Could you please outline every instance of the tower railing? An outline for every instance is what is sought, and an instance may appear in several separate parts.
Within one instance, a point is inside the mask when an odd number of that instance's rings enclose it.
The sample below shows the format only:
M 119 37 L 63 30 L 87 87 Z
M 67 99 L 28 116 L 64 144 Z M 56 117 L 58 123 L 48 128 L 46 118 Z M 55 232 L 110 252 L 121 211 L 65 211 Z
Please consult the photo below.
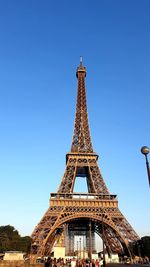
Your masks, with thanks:
M 111 194 L 105 194 L 89 193 L 66 193 L 68 194 L 64 193 L 51 193 L 50 195 L 52 200 L 53 199 L 78 199 L 82 200 L 82 199 L 86 200 L 84 199 L 91 200 L 115 200 L 117 199 L 117 195 Z

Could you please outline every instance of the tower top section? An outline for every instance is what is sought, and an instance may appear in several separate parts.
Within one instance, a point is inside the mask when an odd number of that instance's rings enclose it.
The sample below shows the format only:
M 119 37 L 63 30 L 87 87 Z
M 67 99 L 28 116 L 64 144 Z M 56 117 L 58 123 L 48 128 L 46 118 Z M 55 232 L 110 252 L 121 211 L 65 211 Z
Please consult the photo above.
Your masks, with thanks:
M 83 60 L 81 56 L 80 59 L 80 64 L 78 68 L 77 67 L 76 76 L 78 79 L 79 75 L 83 77 L 86 77 L 86 69 L 83 65 Z
M 76 74 L 78 81 L 77 94 L 76 111 L 75 122 L 74 131 L 71 149 L 71 152 L 80 153 L 93 153 L 93 149 L 91 140 L 90 131 L 88 123 L 88 116 L 86 98 L 86 90 L 85 81 L 86 73 L 86 69 L 83 65 L 82 61 L 82 57 L 80 57 L 80 64 L 78 68 L 77 69 Z

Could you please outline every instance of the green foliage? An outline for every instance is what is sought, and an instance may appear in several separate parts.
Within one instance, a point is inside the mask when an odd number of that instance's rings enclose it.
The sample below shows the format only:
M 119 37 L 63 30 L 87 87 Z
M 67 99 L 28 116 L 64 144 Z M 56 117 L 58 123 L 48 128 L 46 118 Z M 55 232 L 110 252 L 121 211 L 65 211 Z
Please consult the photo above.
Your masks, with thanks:
M 30 251 L 31 239 L 29 236 L 21 237 L 18 232 L 13 226 L 7 225 L 5 226 L 0 226 L 0 252 L 9 251 L 19 251 L 26 252 L 28 253 Z
M 149 257 L 150 259 L 150 236 L 146 236 L 142 237 L 139 241 L 138 239 L 137 241 L 130 244 L 130 248 L 133 254 L 134 255 L 142 257 Z
M 142 256 L 146 256 L 150 258 L 150 236 L 146 236 L 141 238 L 142 244 Z

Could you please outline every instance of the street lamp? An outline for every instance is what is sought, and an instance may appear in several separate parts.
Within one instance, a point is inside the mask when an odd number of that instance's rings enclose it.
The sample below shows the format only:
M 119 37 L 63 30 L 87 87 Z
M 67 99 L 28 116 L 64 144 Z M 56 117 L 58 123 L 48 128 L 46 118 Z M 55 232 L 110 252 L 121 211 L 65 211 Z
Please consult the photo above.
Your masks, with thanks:
M 89 257 L 91 262 L 92 258 L 92 245 L 91 242 L 92 244 L 91 239 L 91 219 L 89 222 Z
M 78 240 L 77 243 L 77 260 L 79 255 L 78 254 L 78 249 L 79 251 L 78 246 Z
M 81 236 L 79 240 L 80 244 L 80 260 L 82 256 L 81 253 Z
M 85 251 L 84 238 L 84 234 L 83 236 L 83 259 L 85 259 Z
M 103 248 L 103 267 L 107 266 L 106 265 L 105 256 L 105 251 L 104 238 L 104 228 L 103 215 L 105 214 L 102 214 L 102 234 Z
M 146 163 L 148 177 L 149 185 L 150 187 L 150 171 L 149 164 L 147 156 L 150 151 L 150 148 L 146 147 L 148 146 L 143 146 L 141 149 L 141 153 L 145 155 Z

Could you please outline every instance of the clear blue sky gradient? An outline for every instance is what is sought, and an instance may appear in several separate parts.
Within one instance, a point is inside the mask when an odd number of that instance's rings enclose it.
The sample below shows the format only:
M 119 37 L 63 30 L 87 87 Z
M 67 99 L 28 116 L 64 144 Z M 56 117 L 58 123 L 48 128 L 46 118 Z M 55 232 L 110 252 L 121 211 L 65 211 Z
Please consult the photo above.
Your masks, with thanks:
M 73 132 L 76 102 L 77 84 L 75 73 L 81 54 L 87 70 L 87 76 L 86 80 L 89 121 L 94 149 L 99 155 L 99 166 L 110 193 L 118 194 L 119 208 L 140 236 L 150 235 L 150 195 L 144 157 L 140 152 L 141 146 L 145 145 L 150 146 L 150 0 L 104 0 L 82 1 L 58 0 L 54 1 L 22 0 L 0 0 L 0 7 L 0 225 L 10 224 L 17 228 L 21 235 L 30 235 L 34 228 L 49 206 L 49 192 L 56 192 L 62 178 L 65 168 L 65 154 L 70 151 Z M 81 187 L 79 183 L 79 192 Z

